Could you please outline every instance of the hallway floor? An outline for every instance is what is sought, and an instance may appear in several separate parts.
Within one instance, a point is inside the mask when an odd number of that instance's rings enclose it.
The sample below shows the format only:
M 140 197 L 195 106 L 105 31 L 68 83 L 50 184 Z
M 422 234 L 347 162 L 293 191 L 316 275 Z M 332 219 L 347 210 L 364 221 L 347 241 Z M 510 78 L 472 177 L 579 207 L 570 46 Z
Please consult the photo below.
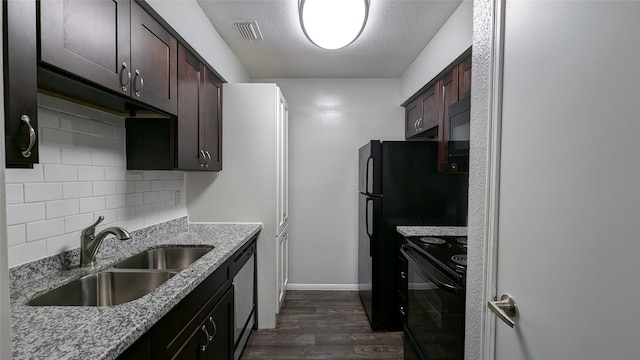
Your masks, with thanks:
M 392 359 L 396 360 L 403 359 L 403 347 L 402 332 L 372 332 L 369 325 L 366 314 L 359 298 L 358 292 L 352 291 L 288 291 L 277 325 L 276 329 L 260 330 L 252 334 L 241 358 L 242 360 L 317 359 Z

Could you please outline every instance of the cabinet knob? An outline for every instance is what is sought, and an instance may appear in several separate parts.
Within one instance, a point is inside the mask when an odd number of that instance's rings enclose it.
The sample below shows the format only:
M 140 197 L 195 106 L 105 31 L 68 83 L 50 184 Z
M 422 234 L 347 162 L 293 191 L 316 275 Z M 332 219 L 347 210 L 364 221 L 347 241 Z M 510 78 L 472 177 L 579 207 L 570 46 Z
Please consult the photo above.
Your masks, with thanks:
M 458 167 L 458 164 L 456 163 L 452 163 L 450 164 L 451 170 L 456 171 Z
M 34 129 L 32 125 L 31 126 L 30 117 L 27 115 L 22 115 L 20 119 L 23 122 L 28 126 L 29 132 L 29 143 L 26 149 L 21 153 L 23 157 L 28 158 L 31 156 L 31 151 L 33 147 L 35 144 L 36 138 L 36 134 Z
M 134 92 L 137 97 L 139 97 L 143 88 L 144 84 L 144 81 L 139 70 L 137 69 L 136 68 L 133 85 L 134 87 Z M 140 86 L 138 88 L 137 84 L 136 79 L 139 79 Z
M 131 80 L 131 73 L 129 70 L 126 62 L 122 62 L 122 66 L 120 74 L 120 83 L 122 90 L 126 92 L 128 90 L 128 86 Z M 123 75 L 127 75 L 126 76 L 123 80 Z

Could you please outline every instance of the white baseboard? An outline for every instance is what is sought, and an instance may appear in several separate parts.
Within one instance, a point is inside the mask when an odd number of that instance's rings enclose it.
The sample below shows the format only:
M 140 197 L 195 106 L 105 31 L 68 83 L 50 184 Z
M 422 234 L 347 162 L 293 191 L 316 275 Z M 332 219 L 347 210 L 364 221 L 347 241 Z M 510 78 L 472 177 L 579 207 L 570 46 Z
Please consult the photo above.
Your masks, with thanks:
M 341 291 L 358 291 L 358 284 L 297 284 L 289 283 L 287 286 L 287 290 L 320 290 Z

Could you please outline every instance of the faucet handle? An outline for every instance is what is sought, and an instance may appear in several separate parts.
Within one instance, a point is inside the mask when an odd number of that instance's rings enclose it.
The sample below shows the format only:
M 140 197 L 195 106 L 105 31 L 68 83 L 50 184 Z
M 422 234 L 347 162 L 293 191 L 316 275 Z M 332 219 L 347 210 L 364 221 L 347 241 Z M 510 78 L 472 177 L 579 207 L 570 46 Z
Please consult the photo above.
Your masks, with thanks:
M 86 228 L 82 230 L 82 236 L 93 236 L 95 233 L 95 229 L 97 225 L 101 223 L 105 219 L 104 216 L 99 216 L 99 217 L 95 223 Z

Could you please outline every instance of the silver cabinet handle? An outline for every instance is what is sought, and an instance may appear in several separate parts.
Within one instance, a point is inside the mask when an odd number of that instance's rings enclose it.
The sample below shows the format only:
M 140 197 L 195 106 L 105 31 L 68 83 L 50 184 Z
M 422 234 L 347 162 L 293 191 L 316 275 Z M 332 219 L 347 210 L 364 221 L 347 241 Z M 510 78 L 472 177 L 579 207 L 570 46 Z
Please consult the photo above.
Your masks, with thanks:
M 400 274 L 400 275 L 402 279 L 406 279 L 406 275 L 404 271 L 403 270 Z
M 202 167 L 203 169 L 206 161 L 206 155 L 204 151 L 205 150 L 201 150 L 200 149 L 198 158 L 201 169 Z
M 404 306 L 400 306 L 400 313 L 404 316 L 406 316 L 406 312 L 404 308 Z
M 420 119 L 417 119 L 414 124 L 414 127 L 416 131 L 419 131 L 418 123 Z
M 206 156 L 206 160 L 204 166 L 206 168 L 208 168 L 212 158 L 209 152 L 210 151 L 205 150 L 204 152 Z
M 131 80 L 131 73 L 129 70 L 126 62 L 122 62 L 122 66 L 120 76 L 120 83 L 122 90 L 126 92 L 128 90 L 128 86 Z M 123 81 L 123 74 L 126 74 L 126 81 Z
M 514 299 L 508 294 L 502 294 L 500 301 L 497 300 L 488 302 L 488 306 L 490 310 L 494 313 L 503 321 L 508 325 L 513 328 L 515 325 L 515 321 L 511 318 L 515 316 L 517 312 L 517 307 Z
M 213 335 L 209 337 L 209 341 L 212 341 L 215 336 L 216 336 L 217 332 L 217 327 L 212 317 L 209 317 L 208 321 L 212 324 L 213 328 Z
M 20 120 L 26 124 L 28 126 L 29 130 L 29 143 L 26 149 L 21 153 L 23 157 L 28 158 L 31 156 L 31 151 L 36 141 L 36 133 L 33 127 L 30 122 L 30 117 L 27 115 L 22 115 Z
M 204 352 L 205 352 L 212 338 L 209 334 L 207 330 L 205 325 L 202 325 L 202 326 L 201 330 L 205 333 L 206 339 L 206 344 L 201 346 L 201 351 Z
M 134 86 L 134 91 L 135 95 L 139 97 L 143 88 L 144 84 L 144 81 L 139 70 L 137 69 L 136 68 L 135 74 L 133 86 Z M 139 78 L 140 80 L 140 85 L 139 90 L 136 86 L 136 79 Z

